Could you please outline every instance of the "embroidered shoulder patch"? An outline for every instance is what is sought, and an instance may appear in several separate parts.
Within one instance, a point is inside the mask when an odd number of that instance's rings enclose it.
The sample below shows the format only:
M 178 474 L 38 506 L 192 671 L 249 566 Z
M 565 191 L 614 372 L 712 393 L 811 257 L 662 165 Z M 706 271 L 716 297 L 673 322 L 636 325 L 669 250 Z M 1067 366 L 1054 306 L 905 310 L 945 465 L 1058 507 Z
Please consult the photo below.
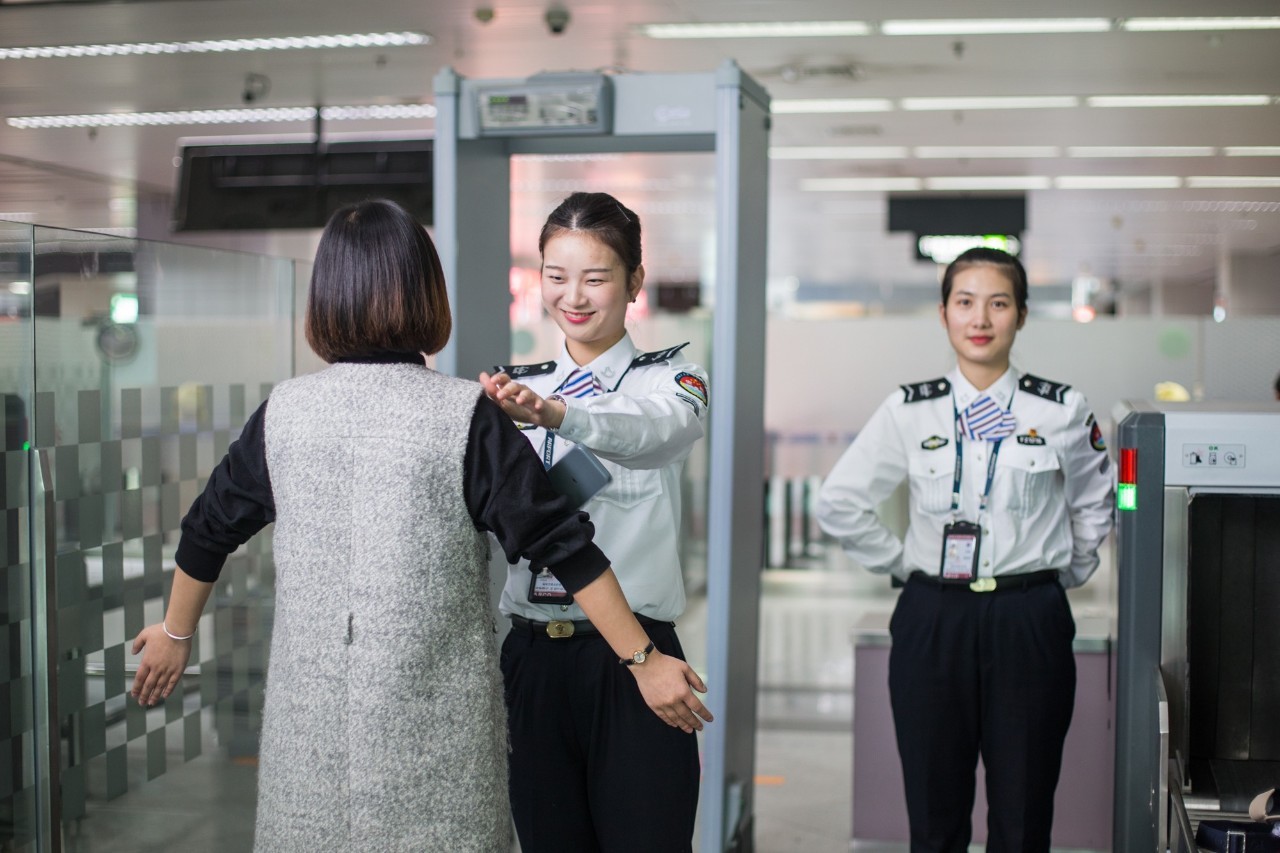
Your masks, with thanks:
M 541 363 L 525 365 L 497 365 L 492 369 L 493 374 L 506 372 L 511 378 L 519 378 L 549 374 L 556 370 L 556 362 L 549 361 Z
M 1020 378 L 1018 386 L 1020 390 L 1051 401 L 1061 404 L 1065 403 L 1065 393 L 1072 386 L 1051 381 L 1028 374 Z
M 1090 445 L 1097 451 L 1102 452 L 1106 450 L 1106 445 L 1099 424 L 1095 421 L 1092 425 L 1090 436 Z
M 935 398 L 950 393 L 950 382 L 944 378 L 939 378 L 916 383 L 906 384 L 900 386 L 904 393 L 904 403 L 912 403 Z
M 944 447 L 949 443 L 949 439 L 938 435 L 933 435 L 923 440 L 920 445 L 922 449 L 931 450 L 935 450 Z
M 635 357 L 630 366 L 633 367 L 639 367 L 662 363 L 671 359 L 690 343 L 687 342 L 667 349 L 641 354 Z
M 675 376 L 675 381 L 678 386 L 698 401 L 704 406 L 708 405 L 708 393 L 706 383 L 696 374 L 681 372 Z

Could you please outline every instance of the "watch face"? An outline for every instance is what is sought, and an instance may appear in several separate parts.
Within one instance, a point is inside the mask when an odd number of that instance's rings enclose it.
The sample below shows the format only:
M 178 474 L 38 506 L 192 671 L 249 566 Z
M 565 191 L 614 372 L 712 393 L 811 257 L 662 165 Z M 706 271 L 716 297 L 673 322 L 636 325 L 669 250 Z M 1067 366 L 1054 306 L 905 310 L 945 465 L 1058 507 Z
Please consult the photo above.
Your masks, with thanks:
M 637 651 L 633 653 L 632 657 L 633 663 L 640 664 L 644 663 L 647 657 L 646 653 L 643 651 Z

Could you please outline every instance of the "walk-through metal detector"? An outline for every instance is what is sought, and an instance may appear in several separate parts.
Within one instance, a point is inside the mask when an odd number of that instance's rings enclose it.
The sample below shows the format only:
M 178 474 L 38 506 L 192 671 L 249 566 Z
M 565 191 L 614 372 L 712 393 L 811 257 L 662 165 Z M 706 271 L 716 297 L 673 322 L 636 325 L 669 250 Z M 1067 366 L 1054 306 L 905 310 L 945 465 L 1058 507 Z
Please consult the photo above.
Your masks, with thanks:
M 510 155 L 636 152 L 713 152 L 715 157 L 716 243 L 711 378 L 707 623 L 709 705 L 716 719 L 703 732 L 702 851 L 752 851 L 757 652 L 763 511 L 763 400 L 769 108 L 768 93 L 730 60 L 712 74 L 544 74 L 520 80 L 468 80 L 447 67 L 434 78 L 437 112 L 434 148 L 434 230 L 454 315 L 453 339 L 436 361 L 440 371 L 472 379 L 509 349 Z
M 1134 853 L 1196 851 L 1191 824 L 1200 817 L 1244 817 L 1250 798 L 1280 782 L 1280 574 L 1280 404 L 1131 404 L 1119 427 L 1118 546 L 1118 646 L 1114 850 Z

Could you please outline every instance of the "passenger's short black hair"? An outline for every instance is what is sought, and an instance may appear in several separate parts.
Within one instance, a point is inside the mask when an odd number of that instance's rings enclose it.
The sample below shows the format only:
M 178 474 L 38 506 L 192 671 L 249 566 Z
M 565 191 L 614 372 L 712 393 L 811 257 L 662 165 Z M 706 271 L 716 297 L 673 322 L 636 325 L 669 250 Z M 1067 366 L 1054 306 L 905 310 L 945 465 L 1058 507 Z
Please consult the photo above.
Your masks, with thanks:
M 974 266 L 987 265 L 994 266 L 1007 277 L 1013 286 L 1016 304 L 1020 315 L 1027 310 L 1028 292 L 1028 282 L 1025 270 L 1018 258 L 1002 250 L 984 247 L 976 247 L 967 250 L 954 259 L 946 268 L 941 285 L 941 296 L 943 307 L 947 304 L 955 276 L 959 273 Z
M 325 228 L 318 247 L 310 285 L 305 323 L 306 338 L 317 355 L 331 363 L 345 357 L 391 352 L 437 353 L 448 341 L 451 331 L 451 315 L 442 267 L 435 248 L 423 227 L 396 203 L 382 199 L 364 201 L 341 208 L 333 214 Z

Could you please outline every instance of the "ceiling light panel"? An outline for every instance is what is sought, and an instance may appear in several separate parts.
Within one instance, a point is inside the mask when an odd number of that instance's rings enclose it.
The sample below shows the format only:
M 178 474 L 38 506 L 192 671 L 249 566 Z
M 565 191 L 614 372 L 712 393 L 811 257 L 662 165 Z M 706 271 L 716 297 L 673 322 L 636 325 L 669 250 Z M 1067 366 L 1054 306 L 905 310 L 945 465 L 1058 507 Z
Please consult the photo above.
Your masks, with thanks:
M 1049 189 L 1051 185 L 1050 177 L 1033 176 L 975 176 L 937 177 L 925 179 L 925 188 L 931 190 L 956 191 L 1020 191 Z
M 1215 156 L 1217 150 L 1211 146 L 1073 146 L 1067 148 L 1068 156 L 1078 158 L 1142 158 L 1165 157 L 1208 157 Z
M 1126 176 L 1087 175 L 1083 176 L 1060 176 L 1054 179 L 1054 186 L 1059 189 L 1178 189 L 1182 183 L 1181 178 L 1174 176 Z
M 211 40 L 194 41 L 17 47 L 0 48 L 0 59 L 61 58 L 148 55 L 221 53 L 338 48 L 385 47 L 431 44 L 432 37 L 425 32 L 401 32 Z
M 1186 179 L 1186 187 L 1193 189 L 1226 188 L 1234 189 L 1257 188 L 1280 188 L 1280 176 L 1192 176 Z
M 910 111 L 957 110 L 1036 109 L 1071 108 L 1079 106 L 1080 98 L 1073 96 L 999 96 L 995 97 L 922 97 L 902 98 L 900 102 L 902 109 Z
M 880 32 L 886 35 L 903 36 L 921 35 L 948 36 L 997 34 L 1036 34 L 1106 32 L 1112 28 L 1112 21 L 1107 18 L 1018 18 L 1014 19 L 947 19 L 925 20 L 887 20 L 881 23 Z
M 853 99 L 803 99 L 773 100 L 770 107 L 773 114 L 821 114 L 875 112 L 884 112 L 893 110 L 893 103 L 890 99 L 878 98 L 857 98 Z
M 770 148 L 769 155 L 771 159 L 780 160 L 889 160 L 904 159 L 909 156 L 908 148 L 901 146 L 830 146 L 788 147 L 780 146 Z
M 915 191 L 922 189 L 924 183 L 918 178 L 900 177 L 898 178 L 817 178 L 801 180 L 800 185 L 801 191 L 816 192 L 851 192 L 874 191 L 880 192 Z
M 1061 149 L 1056 146 L 919 146 L 914 149 L 915 157 L 923 159 L 1038 159 L 1059 157 Z
M 640 25 L 639 30 L 642 35 L 656 39 L 703 39 L 758 38 L 834 37 L 868 35 L 871 31 L 870 25 L 863 21 L 847 20 L 843 21 L 742 22 L 706 23 L 650 24 Z
M 1189 107 L 1212 106 L 1262 106 L 1271 104 L 1273 100 L 1270 95 L 1163 95 L 1159 96 L 1139 95 L 1125 95 L 1123 96 L 1091 96 L 1086 99 L 1088 106 L 1110 108 L 1145 107 Z
M 1229 146 L 1223 148 L 1223 152 L 1226 156 L 1233 157 L 1269 157 L 1280 156 L 1280 146 Z
M 166 112 L 118 113 L 11 117 L 6 120 L 9 126 L 19 129 L 80 128 L 101 127 L 129 127 L 263 123 L 315 121 L 317 110 L 313 107 L 281 107 L 270 108 L 172 111 Z M 334 106 L 321 108 L 321 119 L 334 121 L 351 120 L 381 120 L 433 118 L 436 113 L 435 105 L 425 104 Z
M 1121 26 L 1124 30 L 1136 32 L 1169 32 L 1280 29 L 1280 17 L 1146 17 L 1121 20 Z

